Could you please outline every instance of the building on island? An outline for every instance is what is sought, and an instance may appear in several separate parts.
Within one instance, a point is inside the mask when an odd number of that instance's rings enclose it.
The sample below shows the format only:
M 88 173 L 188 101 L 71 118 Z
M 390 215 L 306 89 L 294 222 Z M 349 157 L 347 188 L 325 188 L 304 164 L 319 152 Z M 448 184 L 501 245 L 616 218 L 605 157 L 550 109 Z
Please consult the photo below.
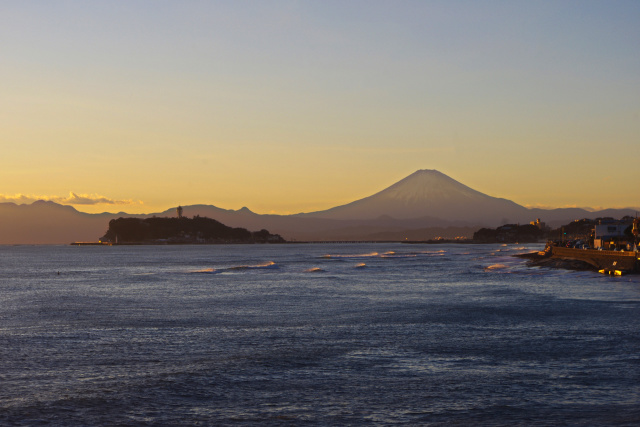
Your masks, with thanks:
M 541 230 L 545 230 L 546 228 L 546 224 L 543 222 L 541 222 L 540 218 L 537 218 L 536 221 L 531 221 L 530 224 L 535 226 L 539 229 Z

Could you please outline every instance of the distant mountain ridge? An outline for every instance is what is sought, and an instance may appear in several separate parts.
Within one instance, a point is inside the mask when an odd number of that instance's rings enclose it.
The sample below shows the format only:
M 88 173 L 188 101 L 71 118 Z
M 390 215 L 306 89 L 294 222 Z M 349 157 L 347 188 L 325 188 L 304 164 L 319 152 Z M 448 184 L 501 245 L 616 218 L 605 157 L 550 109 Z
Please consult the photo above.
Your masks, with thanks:
M 230 227 L 240 227 L 252 230 L 266 229 L 288 240 L 424 240 L 439 236 L 450 238 L 463 235 L 470 237 L 481 227 L 493 227 L 506 223 L 527 223 L 538 218 L 552 226 L 559 226 L 575 219 L 605 217 L 621 218 L 626 215 L 635 215 L 636 209 L 609 209 L 593 212 L 578 208 L 550 209 L 529 209 L 508 200 L 483 194 L 435 170 L 419 170 L 382 191 L 354 202 L 322 211 L 292 215 L 268 215 L 256 214 L 247 208 L 228 210 L 209 205 L 197 205 L 183 206 L 185 216 L 192 217 L 197 215 L 214 219 Z M 107 231 L 109 220 L 121 217 L 147 218 L 154 216 L 176 216 L 175 207 L 159 213 L 145 214 L 108 213 L 96 214 L 81 213 L 74 208 L 46 201 L 37 201 L 30 205 L 17 205 L 13 203 L 0 203 L 0 244 L 63 244 L 75 241 L 95 241 Z

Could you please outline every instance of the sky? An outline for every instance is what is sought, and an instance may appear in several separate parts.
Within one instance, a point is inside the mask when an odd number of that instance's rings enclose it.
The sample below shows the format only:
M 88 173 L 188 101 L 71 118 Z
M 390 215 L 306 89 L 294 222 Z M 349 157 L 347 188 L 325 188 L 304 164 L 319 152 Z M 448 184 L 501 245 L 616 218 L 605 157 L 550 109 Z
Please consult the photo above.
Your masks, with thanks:
M 227 209 L 251 208 L 254 212 L 288 214 L 326 209 L 374 194 L 419 169 L 435 169 L 481 192 L 532 207 L 640 207 L 640 1 L 375 1 L 161 1 L 56 1 L 0 1 L 0 202 L 30 203 L 36 199 L 54 200 L 86 212 L 153 213 L 179 205 L 210 204 Z

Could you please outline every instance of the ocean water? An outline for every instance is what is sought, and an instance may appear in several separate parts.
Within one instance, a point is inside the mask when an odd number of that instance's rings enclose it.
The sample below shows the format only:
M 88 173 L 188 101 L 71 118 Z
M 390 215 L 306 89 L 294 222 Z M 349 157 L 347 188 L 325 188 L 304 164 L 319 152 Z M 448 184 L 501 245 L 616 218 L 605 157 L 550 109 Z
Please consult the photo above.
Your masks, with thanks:
M 526 267 L 525 261 L 510 255 L 541 249 L 540 245 L 285 244 L 281 245 L 72 247 L 68 246 L 0 246 L 0 425 L 619 425 L 640 425 L 640 276 L 607 277 L 592 273 Z

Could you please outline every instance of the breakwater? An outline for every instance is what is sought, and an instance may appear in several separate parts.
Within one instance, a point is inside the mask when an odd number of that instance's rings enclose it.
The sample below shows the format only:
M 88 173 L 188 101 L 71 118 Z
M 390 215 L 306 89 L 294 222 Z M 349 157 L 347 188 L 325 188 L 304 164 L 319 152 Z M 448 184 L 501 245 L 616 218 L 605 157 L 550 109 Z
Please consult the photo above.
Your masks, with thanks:
M 551 254 L 553 258 L 577 260 L 583 261 L 588 263 L 599 269 L 613 269 L 627 271 L 640 272 L 640 252 L 609 251 L 590 249 L 580 249 L 560 247 L 552 247 Z

